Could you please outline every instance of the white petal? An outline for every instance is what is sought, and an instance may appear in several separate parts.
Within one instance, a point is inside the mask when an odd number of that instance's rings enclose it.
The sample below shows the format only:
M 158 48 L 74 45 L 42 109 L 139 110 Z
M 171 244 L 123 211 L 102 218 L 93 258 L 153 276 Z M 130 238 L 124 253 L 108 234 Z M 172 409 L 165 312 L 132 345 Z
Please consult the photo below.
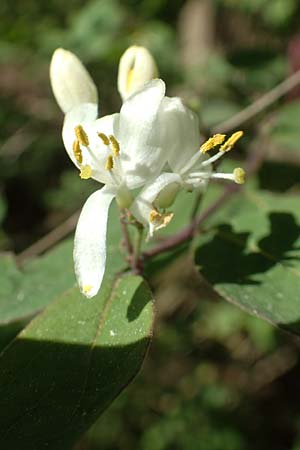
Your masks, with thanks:
M 72 53 L 60 48 L 55 51 L 52 58 L 50 66 L 50 79 L 54 95 L 58 104 L 64 113 L 66 113 L 76 106 L 83 103 L 98 103 L 98 96 L 96 87 L 88 72 L 79 59 Z
M 144 88 L 128 98 L 121 108 L 119 124 L 116 128 L 117 137 L 120 142 L 122 151 L 120 155 L 123 169 L 127 179 L 127 184 L 133 188 L 142 184 L 147 179 L 156 175 L 164 165 L 168 156 L 162 152 L 159 126 L 158 121 L 158 114 L 165 91 L 165 83 L 161 80 L 154 80 L 146 84 Z
M 106 257 L 106 244 L 107 224 L 109 207 L 116 194 L 105 187 L 91 194 L 86 202 L 82 210 L 76 229 L 74 244 L 74 257 L 75 271 L 77 279 L 81 292 L 89 298 L 95 296 L 99 290 L 101 285 L 105 269 Z
M 171 168 L 175 172 L 180 173 L 180 170 L 199 149 L 200 142 L 199 125 L 197 116 L 189 109 L 184 106 L 180 98 L 171 98 L 165 97 L 160 112 L 160 116 L 162 124 L 161 129 L 162 129 L 164 145 L 169 148 L 169 155 L 168 162 Z
M 181 183 L 181 179 L 179 175 L 172 173 L 163 173 L 152 182 L 146 185 L 144 188 L 136 198 L 130 208 L 131 211 L 138 221 L 145 225 L 149 225 L 150 216 L 150 212 L 154 209 L 153 204 L 155 200 L 163 190 L 168 186 L 177 183 L 179 187 Z
M 96 104 L 86 103 L 78 106 L 74 108 L 68 113 L 65 116 L 62 133 L 63 141 L 68 154 L 74 164 L 78 167 L 78 164 L 74 155 L 73 150 L 73 145 L 75 138 L 74 129 L 77 125 L 89 123 L 97 118 L 98 112 L 98 107 Z

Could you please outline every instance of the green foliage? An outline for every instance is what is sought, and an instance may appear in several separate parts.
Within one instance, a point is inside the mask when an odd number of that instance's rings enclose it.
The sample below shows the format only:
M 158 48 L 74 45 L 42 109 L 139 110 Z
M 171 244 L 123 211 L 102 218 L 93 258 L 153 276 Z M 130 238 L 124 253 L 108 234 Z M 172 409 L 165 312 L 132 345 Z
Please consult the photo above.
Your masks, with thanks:
M 1 367 L 1 442 L 6 448 L 21 448 L 33 450 L 48 448 L 55 450 L 65 450 L 71 447 L 77 440 L 136 374 L 142 362 L 152 334 L 153 313 L 151 293 L 140 277 L 126 277 L 106 282 L 97 297 L 88 302 L 75 288 L 65 293 L 28 326 L 2 354 L 0 363 Z
M 72 253 L 73 239 L 64 242 L 39 258 L 24 264 L 22 270 L 18 269 L 12 255 L 4 255 L 0 260 L 1 269 L 0 274 L 0 324 L 6 324 L 23 319 L 27 317 L 29 318 L 45 308 L 49 303 L 67 290 L 73 287 L 75 283 L 74 271 Z M 117 215 L 117 207 L 112 207 L 109 222 L 108 245 L 108 254 L 107 269 L 115 273 L 126 267 L 123 257 L 119 250 L 120 233 Z
M 111 213 L 109 225 L 109 257 L 104 289 L 94 301 L 84 300 L 75 289 L 72 255 L 72 238 L 19 267 L 13 252 L 20 252 L 81 208 L 96 184 L 81 181 L 64 152 L 60 134 L 62 119 L 49 88 L 48 67 L 52 51 L 61 46 L 73 50 L 88 66 L 99 88 L 101 114 L 118 110 L 120 102 L 116 89 L 116 75 L 119 56 L 129 44 L 147 45 L 158 61 L 161 75 L 166 81 L 169 95 L 179 95 L 198 112 L 205 131 L 232 116 L 286 77 L 300 61 L 287 51 L 298 32 L 299 1 L 292 0 L 215 0 L 214 43 L 205 66 L 182 65 L 180 45 L 185 39 L 177 34 L 183 0 L 92 0 L 48 1 L 24 0 L 3 0 L 0 5 L 1 23 L 0 37 L 1 87 L 0 174 L 0 250 L 12 252 L 0 254 L 0 346 L 6 349 L 2 357 L 2 428 L 6 434 L 1 446 L 12 448 L 65 448 L 95 421 L 97 417 L 140 368 L 151 332 L 153 316 L 150 292 L 139 277 L 119 277 L 100 333 L 95 340 L 95 330 L 103 317 L 103 309 L 118 273 L 128 269 L 120 247 L 120 233 L 116 208 Z M 245 313 L 243 309 L 293 332 L 299 334 L 299 179 L 299 96 L 296 89 L 289 98 L 281 98 L 269 112 L 243 125 L 248 137 L 233 156 L 240 160 L 264 118 L 268 143 L 262 143 L 278 161 L 265 162 L 255 182 L 248 181 L 246 192 L 234 198 L 205 223 L 194 245 L 197 266 L 222 298 L 218 299 L 188 262 L 180 264 L 188 245 L 159 256 L 146 264 L 145 273 L 156 293 L 158 317 L 157 336 L 141 377 L 118 399 L 84 439 L 82 447 L 89 450 L 176 449 L 297 450 L 299 397 L 297 385 L 299 377 L 298 346 L 265 322 Z M 169 227 L 160 234 L 165 237 L 181 229 L 190 221 L 196 199 L 194 194 L 180 193 L 173 208 L 175 216 Z M 217 198 L 222 189 L 211 188 L 200 205 L 203 210 Z M 238 309 L 225 302 L 224 297 L 242 308 Z M 24 331 L 12 342 L 19 331 Z
M 291 331 L 299 333 L 300 306 L 299 261 L 299 219 L 296 211 L 299 200 L 298 195 L 290 196 L 270 194 L 256 191 L 252 189 L 245 189 L 241 194 L 237 196 L 224 207 L 216 220 L 212 220 L 209 231 L 199 237 L 195 258 L 196 263 L 204 276 L 223 297 L 250 312 Z

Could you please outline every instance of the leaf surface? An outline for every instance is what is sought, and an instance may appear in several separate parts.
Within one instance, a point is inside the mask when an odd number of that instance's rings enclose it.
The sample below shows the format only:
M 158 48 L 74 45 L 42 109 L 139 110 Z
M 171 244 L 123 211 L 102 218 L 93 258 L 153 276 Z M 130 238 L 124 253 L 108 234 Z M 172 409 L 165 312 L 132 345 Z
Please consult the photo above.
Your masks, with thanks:
M 197 239 L 197 246 L 195 256 L 195 261 L 201 272 L 220 295 L 251 313 L 296 333 L 300 334 L 300 238 L 299 195 L 293 195 L 287 196 L 246 189 L 225 205 L 208 223 L 210 228 Z
M 89 300 L 83 297 L 76 288 L 71 289 L 50 305 L 23 330 L 1 355 L 0 362 L 1 397 L 0 406 L 0 435 L 3 448 L 30 450 L 66 450 L 72 447 L 81 434 L 88 429 L 101 413 L 131 380 L 140 368 L 152 335 L 153 316 L 152 295 L 142 278 L 137 276 L 124 276 L 115 278 L 111 272 L 106 275 L 103 287 L 97 296 Z
M 44 255 L 28 262 L 20 270 L 16 265 L 13 254 L 5 254 L 0 257 L 0 325 L 4 325 L 30 317 L 44 309 L 49 303 L 68 289 L 72 288 L 76 284 L 74 272 L 73 259 L 73 238 L 64 241 L 48 252 Z M 117 208 L 113 205 L 110 212 L 108 232 L 108 251 L 107 268 L 115 271 L 119 271 L 126 266 L 123 256 L 120 252 L 120 229 L 117 214 Z

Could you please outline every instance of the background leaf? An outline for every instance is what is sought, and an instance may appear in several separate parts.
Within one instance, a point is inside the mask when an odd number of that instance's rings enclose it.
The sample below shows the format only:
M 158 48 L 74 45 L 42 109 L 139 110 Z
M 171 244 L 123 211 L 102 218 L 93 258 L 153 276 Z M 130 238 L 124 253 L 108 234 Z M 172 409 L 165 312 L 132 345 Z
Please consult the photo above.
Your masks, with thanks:
M 152 298 L 151 293 L 141 278 L 136 276 L 125 276 L 112 281 L 112 272 L 106 279 L 99 295 L 91 300 L 84 298 L 76 288 L 66 293 L 34 320 L 1 355 L 0 365 L 1 381 L 0 427 L 1 443 L 6 448 L 65 450 L 71 447 L 83 432 L 88 429 L 100 414 L 129 382 L 139 370 L 149 344 L 152 332 L 153 316 Z
M 0 324 L 7 324 L 33 315 L 45 308 L 48 303 L 67 290 L 75 285 L 75 279 L 72 254 L 73 250 L 73 237 L 62 243 L 44 255 L 34 260 L 24 264 L 22 270 L 18 269 L 15 263 L 14 257 L 10 254 L 4 255 L 0 258 Z M 111 268 L 114 272 L 120 271 L 125 265 L 124 260 L 120 251 L 120 231 L 117 208 L 113 205 L 110 212 L 108 232 L 108 250 L 107 269 Z
M 299 227 L 300 221 L 298 213 L 299 203 L 299 195 L 284 196 L 246 189 L 229 202 L 210 223 L 211 227 L 197 239 L 197 247 L 195 257 L 195 261 L 204 277 L 209 281 L 220 295 L 251 313 L 289 330 L 296 333 L 300 333 L 300 270 Z

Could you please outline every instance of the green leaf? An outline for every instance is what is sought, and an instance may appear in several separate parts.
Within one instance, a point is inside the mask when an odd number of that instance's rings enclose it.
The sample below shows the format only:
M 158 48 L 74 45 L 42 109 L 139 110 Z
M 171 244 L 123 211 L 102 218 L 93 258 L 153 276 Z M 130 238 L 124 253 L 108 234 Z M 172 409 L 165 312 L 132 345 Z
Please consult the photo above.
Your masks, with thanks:
M 113 271 L 107 274 L 100 294 L 90 300 L 84 298 L 76 288 L 70 290 L 49 306 L 43 313 L 33 320 L 30 324 L 2 354 L 0 361 L 1 400 L 0 405 L 0 435 L 3 448 L 30 450 L 66 450 L 72 447 L 81 434 L 86 431 L 102 412 L 132 379 L 140 368 L 152 336 L 153 315 L 152 294 L 142 278 L 137 276 L 123 276 L 113 280 Z
M 212 284 L 216 291 L 226 299 L 253 314 L 263 318 L 277 325 L 296 333 L 300 334 L 300 266 L 299 262 L 300 252 L 299 228 L 300 224 L 299 211 L 299 195 L 288 196 L 278 195 L 247 189 L 230 201 L 220 211 L 216 217 L 209 222 L 211 228 L 197 239 L 197 248 L 195 256 L 195 261 L 204 277 Z
M 3 255 L 0 259 L 0 325 L 7 324 L 25 318 L 29 318 L 43 309 L 56 297 L 75 285 L 75 281 L 72 252 L 73 244 L 73 239 L 69 239 L 54 248 L 43 256 L 25 264 L 21 271 L 17 267 L 13 255 Z M 119 222 L 117 216 L 117 208 L 113 205 L 110 212 L 108 231 L 108 251 L 107 268 L 113 267 L 115 272 L 120 271 L 126 265 L 123 257 L 119 250 L 120 236 L 120 231 Z

